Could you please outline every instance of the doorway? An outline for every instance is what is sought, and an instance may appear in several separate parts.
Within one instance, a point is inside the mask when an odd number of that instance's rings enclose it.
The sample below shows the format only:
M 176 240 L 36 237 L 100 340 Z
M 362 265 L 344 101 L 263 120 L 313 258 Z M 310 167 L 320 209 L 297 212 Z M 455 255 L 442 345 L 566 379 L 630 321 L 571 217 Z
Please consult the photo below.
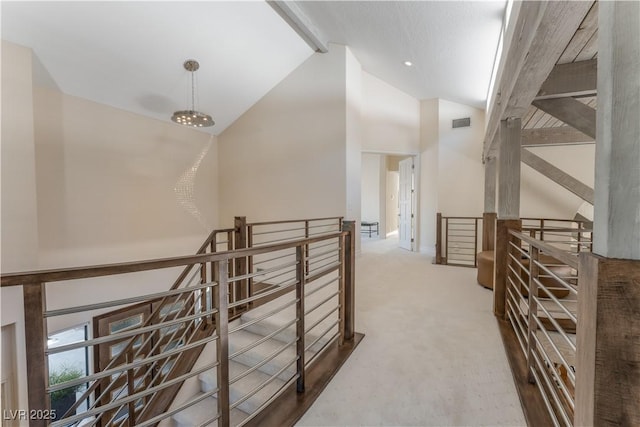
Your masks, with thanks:
M 362 178 L 361 187 L 362 191 L 361 222 L 369 224 L 377 222 L 379 232 L 370 234 L 367 228 L 362 229 L 362 241 L 390 238 L 398 240 L 398 246 L 408 250 L 416 250 L 415 242 L 416 194 L 415 187 L 416 183 L 414 161 L 415 156 L 379 153 L 362 153 Z

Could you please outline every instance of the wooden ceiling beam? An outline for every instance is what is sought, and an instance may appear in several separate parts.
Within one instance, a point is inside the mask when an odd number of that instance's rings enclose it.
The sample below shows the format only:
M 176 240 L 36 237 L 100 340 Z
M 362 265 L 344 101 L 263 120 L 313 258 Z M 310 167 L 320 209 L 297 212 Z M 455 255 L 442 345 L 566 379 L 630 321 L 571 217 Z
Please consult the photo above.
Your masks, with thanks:
M 551 180 L 574 194 L 590 204 L 594 205 L 594 189 L 590 187 L 538 156 L 528 150 L 523 148 L 521 152 L 521 161 Z
M 532 146 L 555 145 L 566 145 L 589 144 L 595 143 L 594 138 L 590 137 L 570 126 L 563 126 L 561 127 L 555 127 L 528 129 L 523 129 L 521 133 L 521 144 L 523 147 Z
M 555 99 L 550 99 L 534 101 L 533 104 L 534 106 L 578 130 L 591 138 L 595 138 L 596 134 L 596 110 L 593 108 L 573 98 L 559 98 Z
M 538 100 L 562 97 L 579 96 L 592 96 L 597 94 L 597 58 L 592 60 L 561 64 L 555 66 L 541 87 L 535 99 Z
M 486 156 L 498 149 L 493 142 L 501 121 L 511 117 L 523 117 L 545 81 L 583 20 L 593 5 L 592 1 L 544 1 L 540 2 L 522 2 L 517 17 L 512 19 L 505 33 L 514 35 L 505 44 L 506 57 L 499 67 L 496 94 L 488 112 L 489 119 L 485 135 L 483 155 Z

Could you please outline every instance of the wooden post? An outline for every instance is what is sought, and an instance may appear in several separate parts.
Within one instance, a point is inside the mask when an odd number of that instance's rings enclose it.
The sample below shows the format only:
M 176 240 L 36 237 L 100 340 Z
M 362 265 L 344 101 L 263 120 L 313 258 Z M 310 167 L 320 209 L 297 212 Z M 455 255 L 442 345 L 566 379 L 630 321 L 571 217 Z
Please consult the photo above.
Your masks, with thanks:
M 640 425 L 640 317 L 637 310 L 640 305 L 640 175 L 638 167 L 640 163 L 640 86 L 637 81 L 640 71 L 640 2 L 599 2 L 598 55 L 598 99 L 596 135 L 595 186 L 593 253 L 581 253 L 578 277 L 578 308 L 575 425 Z
M 501 319 L 505 319 L 506 308 L 507 284 L 508 268 L 507 270 L 510 237 L 509 230 L 521 231 L 521 222 L 519 219 L 515 220 L 504 220 L 498 219 L 496 223 L 496 228 L 494 262 L 494 314 Z
M 247 230 L 246 217 L 242 216 L 235 216 L 234 223 L 235 234 L 234 241 L 235 245 L 234 250 L 247 248 Z M 249 296 L 248 283 L 246 279 L 242 279 L 234 282 L 235 296 L 239 301 L 245 299 Z M 239 257 L 235 259 L 234 276 L 239 276 L 247 274 L 247 261 L 246 257 Z M 247 306 L 242 305 L 237 307 L 241 310 Z
M 296 247 L 296 259 L 297 263 L 296 274 L 296 297 L 297 301 L 296 306 L 296 331 L 297 339 L 296 343 L 297 361 L 297 372 L 298 376 L 296 389 L 298 393 L 304 392 L 305 388 L 305 296 L 306 274 L 306 249 L 303 245 Z
M 27 359 L 27 379 L 29 411 L 41 411 L 46 414 L 50 407 L 50 400 L 46 390 L 49 384 L 48 371 L 48 359 L 46 355 L 48 333 L 44 314 L 46 310 L 46 293 L 45 284 L 23 285 L 26 351 Z M 45 417 L 30 417 L 29 423 L 30 427 L 46 426 L 47 422 Z
M 438 212 L 436 222 L 436 241 L 435 248 L 436 264 L 442 264 L 442 214 Z
M 218 425 L 225 426 L 230 426 L 229 370 L 229 357 L 228 349 L 229 345 L 228 326 L 228 300 L 229 296 L 228 287 L 228 280 L 229 274 L 227 262 L 221 262 L 219 269 L 220 277 L 217 292 L 214 292 L 215 306 L 218 310 L 215 315 L 215 320 L 216 328 L 219 339 L 216 347 L 218 364 L 217 369 L 218 395 L 218 412 L 220 415 Z
M 497 214 L 494 212 L 484 212 L 483 215 L 483 224 L 482 251 L 489 251 L 494 250 L 495 246 L 495 236 L 496 222 Z
M 520 210 L 520 181 L 521 159 L 521 118 L 510 118 L 501 122 L 500 131 L 500 139 L 498 163 L 498 207 L 497 211 L 499 219 L 515 219 L 519 218 Z
M 484 181 L 484 212 L 496 212 L 496 158 L 493 156 L 487 156 L 484 161 L 485 174 Z
M 349 341 L 354 338 L 355 326 L 355 239 L 355 233 L 356 225 L 355 221 L 343 221 L 343 231 L 349 232 L 345 239 L 344 276 L 345 274 L 344 304 L 345 308 L 344 315 L 344 339 Z

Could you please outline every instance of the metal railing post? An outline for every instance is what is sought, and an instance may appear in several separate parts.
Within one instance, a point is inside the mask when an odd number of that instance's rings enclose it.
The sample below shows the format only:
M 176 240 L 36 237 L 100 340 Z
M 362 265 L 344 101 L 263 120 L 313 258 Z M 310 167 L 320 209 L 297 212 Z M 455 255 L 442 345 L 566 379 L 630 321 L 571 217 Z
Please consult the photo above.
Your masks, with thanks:
M 217 370 L 218 394 L 218 411 L 220 416 L 218 425 L 225 427 L 230 425 L 229 373 L 228 332 L 228 276 L 229 278 L 228 265 L 226 262 L 220 262 L 219 269 L 220 278 L 219 279 L 217 292 L 214 292 L 215 298 L 214 304 L 217 309 L 215 316 L 215 323 L 218 336 L 217 351 L 217 359 L 218 363 Z
M 305 389 L 305 296 L 306 274 L 306 249 L 302 246 L 296 247 L 296 301 L 296 331 L 297 339 L 296 343 L 297 361 L 297 392 L 302 393 Z
M 529 296 L 528 301 L 528 322 L 527 353 L 527 365 L 528 381 L 533 384 L 535 380 L 533 372 L 534 366 L 534 358 L 533 354 L 536 346 L 535 337 L 537 329 L 537 324 L 536 320 L 538 307 L 537 304 L 538 286 L 536 280 L 539 276 L 539 268 L 537 264 L 539 257 L 539 249 L 534 246 L 530 246 L 531 254 L 529 264 L 529 287 L 528 292 Z
M 355 221 L 343 221 L 343 230 L 348 233 L 345 238 L 344 259 L 344 274 L 345 278 L 344 297 L 344 340 L 351 340 L 354 338 L 355 324 L 355 231 L 356 225 Z
M 23 285 L 26 351 L 27 359 L 27 379 L 29 412 L 40 411 L 44 414 L 48 413 L 50 405 L 47 389 L 49 383 L 48 372 L 48 359 L 46 355 L 48 331 L 44 314 L 46 310 L 46 294 L 45 283 L 40 284 Z M 29 417 L 29 427 L 45 426 L 47 422 L 46 417 Z
M 442 264 L 442 214 L 438 212 L 436 220 L 436 241 L 435 248 L 436 264 Z
M 247 248 L 248 243 L 247 236 L 247 228 L 246 217 L 242 216 L 237 216 L 234 221 L 235 235 L 234 244 L 234 250 Z M 247 279 L 242 279 L 234 282 L 234 289 L 233 302 L 245 299 L 250 295 L 247 288 L 248 283 Z M 246 257 L 239 257 L 235 259 L 234 276 L 241 276 L 247 274 L 247 261 Z M 239 306 L 238 309 L 243 310 L 246 306 Z

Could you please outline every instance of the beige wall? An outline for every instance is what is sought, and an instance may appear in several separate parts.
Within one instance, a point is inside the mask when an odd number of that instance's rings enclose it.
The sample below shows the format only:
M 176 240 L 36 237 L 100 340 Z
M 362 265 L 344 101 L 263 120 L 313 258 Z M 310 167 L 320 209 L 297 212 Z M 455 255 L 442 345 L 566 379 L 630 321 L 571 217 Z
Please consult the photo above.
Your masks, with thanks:
M 369 221 L 380 221 L 381 217 L 380 207 L 381 203 L 380 199 L 383 190 L 380 188 L 381 178 L 381 169 L 380 165 L 382 156 L 378 154 L 362 153 L 362 159 L 361 182 L 361 212 L 362 220 Z
M 438 112 L 439 106 L 438 99 L 422 100 L 420 106 L 421 110 L 420 121 L 420 163 L 421 167 L 419 197 L 420 214 L 419 219 L 420 226 L 419 242 L 420 252 L 435 253 L 436 227 L 436 214 L 438 210 L 438 179 L 439 125 Z
M 221 221 L 226 225 L 234 215 L 246 215 L 249 221 L 347 215 L 347 171 L 346 50 L 344 46 L 332 45 L 327 54 L 314 54 L 259 101 L 219 136 L 220 174 L 219 185 Z
M 484 168 L 481 161 L 482 143 L 484 136 L 484 111 L 476 108 L 444 100 L 439 100 L 439 138 L 438 159 L 438 211 L 447 216 L 472 216 L 481 215 L 484 205 Z M 462 128 L 452 128 L 452 119 L 471 117 L 471 126 Z

